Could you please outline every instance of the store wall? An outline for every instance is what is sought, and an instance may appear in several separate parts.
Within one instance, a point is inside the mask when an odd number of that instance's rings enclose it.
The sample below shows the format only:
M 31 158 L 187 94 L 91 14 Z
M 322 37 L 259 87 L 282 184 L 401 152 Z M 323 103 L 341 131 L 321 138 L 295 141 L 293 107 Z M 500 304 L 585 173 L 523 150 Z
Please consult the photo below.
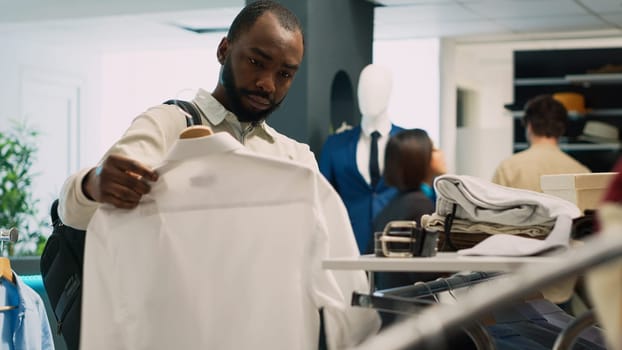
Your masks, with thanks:
M 32 170 L 35 175 L 33 186 L 35 199 L 39 200 L 38 209 L 40 218 L 47 222 L 51 201 L 56 197 L 65 178 L 93 158 L 99 147 L 101 121 L 99 112 L 100 80 L 101 69 L 99 56 L 88 50 L 60 45 L 48 46 L 38 41 L 17 36 L 7 37 L 0 36 L 3 53 L 0 57 L 0 127 L 4 133 L 11 129 L 14 121 L 24 122 L 39 133 L 35 140 L 38 147 L 37 159 Z
M 346 74 L 352 83 L 355 97 L 359 72 L 372 61 L 373 25 L 373 6 L 371 2 L 356 0 L 309 0 L 305 1 L 293 0 L 280 1 L 295 13 L 301 20 L 305 33 L 306 54 L 301 67 L 287 97 L 281 106 L 270 118 L 271 125 L 281 132 L 299 141 L 307 143 L 318 156 L 324 141 L 331 131 L 331 89 L 334 80 L 340 72 Z M 357 99 L 353 99 L 354 110 L 358 111 Z M 360 115 L 356 121 L 360 121 Z

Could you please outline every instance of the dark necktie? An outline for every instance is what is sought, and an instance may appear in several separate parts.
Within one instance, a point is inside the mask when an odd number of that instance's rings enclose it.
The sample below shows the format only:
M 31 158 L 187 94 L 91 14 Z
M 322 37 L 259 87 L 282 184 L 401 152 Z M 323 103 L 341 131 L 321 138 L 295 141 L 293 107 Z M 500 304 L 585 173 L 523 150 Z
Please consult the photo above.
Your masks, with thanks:
M 371 144 L 370 155 L 369 168 L 371 180 L 371 188 L 375 188 L 380 178 L 380 171 L 378 161 L 378 139 L 381 135 L 378 131 L 374 131 L 371 135 Z

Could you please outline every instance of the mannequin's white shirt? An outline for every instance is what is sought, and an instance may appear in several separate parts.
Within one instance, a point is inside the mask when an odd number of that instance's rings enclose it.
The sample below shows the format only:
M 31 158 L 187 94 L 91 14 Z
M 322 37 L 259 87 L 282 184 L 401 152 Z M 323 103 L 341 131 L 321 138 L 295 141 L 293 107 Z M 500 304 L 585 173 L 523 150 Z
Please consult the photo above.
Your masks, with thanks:
M 384 162 L 386 145 L 390 137 L 391 123 L 387 117 L 373 119 L 363 117 L 361 124 L 361 133 L 357 144 L 356 155 L 357 168 L 367 183 L 371 183 L 371 177 L 369 169 L 371 142 L 371 133 L 377 130 L 380 134 L 378 141 L 378 163 L 381 175 L 384 171 Z

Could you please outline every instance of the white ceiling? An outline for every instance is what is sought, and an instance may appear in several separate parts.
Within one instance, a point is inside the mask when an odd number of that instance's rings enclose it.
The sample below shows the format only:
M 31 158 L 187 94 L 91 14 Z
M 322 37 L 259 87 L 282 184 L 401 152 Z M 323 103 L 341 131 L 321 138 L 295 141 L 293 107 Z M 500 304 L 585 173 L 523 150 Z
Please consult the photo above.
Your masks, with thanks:
M 457 37 L 491 35 L 527 35 L 535 33 L 549 33 L 591 31 L 608 32 L 612 35 L 622 36 L 622 0 L 379 0 L 374 2 L 385 6 L 377 8 L 375 16 L 375 37 L 379 39 L 387 39 L 429 36 L 444 37 Z
M 58 45 L 79 43 L 105 48 L 160 46 L 164 43 L 191 44 L 201 40 L 201 35 L 179 29 L 177 25 L 199 28 L 226 28 L 239 10 L 244 4 L 244 0 L 105 0 L 26 0 L 16 1 L 0 0 L 0 37 L 15 37 Z M 595 36 L 622 36 L 622 0 L 376 0 L 367 0 L 378 4 L 375 15 L 375 39 L 394 39 L 432 37 L 452 37 L 462 40 L 485 37 L 522 37 L 533 35 L 556 37 L 590 33 Z

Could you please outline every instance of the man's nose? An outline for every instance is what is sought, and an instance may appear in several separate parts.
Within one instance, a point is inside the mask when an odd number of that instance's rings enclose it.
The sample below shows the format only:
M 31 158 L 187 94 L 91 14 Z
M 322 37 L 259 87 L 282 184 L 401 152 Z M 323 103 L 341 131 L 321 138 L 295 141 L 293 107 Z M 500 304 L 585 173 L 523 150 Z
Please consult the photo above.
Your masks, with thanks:
M 270 72 L 261 72 L 257 80 L 256 85 L 260 90 L 269 93 L 274 93 L 275 89 L 275 80 L 274 76 L 275 75 Z

